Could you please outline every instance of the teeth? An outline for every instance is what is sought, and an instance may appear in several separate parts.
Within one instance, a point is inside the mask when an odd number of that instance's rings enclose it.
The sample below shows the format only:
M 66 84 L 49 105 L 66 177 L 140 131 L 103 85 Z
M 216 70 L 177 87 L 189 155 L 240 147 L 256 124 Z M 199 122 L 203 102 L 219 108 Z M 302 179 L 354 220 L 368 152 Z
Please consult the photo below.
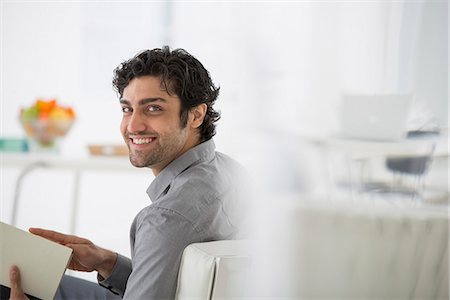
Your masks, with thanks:
M 143 144 L 147 144 L 149 143 L 154 139 L 150 138 L 133 138 L 132 140 L 134 144 L 139 144 L 137 145 Z

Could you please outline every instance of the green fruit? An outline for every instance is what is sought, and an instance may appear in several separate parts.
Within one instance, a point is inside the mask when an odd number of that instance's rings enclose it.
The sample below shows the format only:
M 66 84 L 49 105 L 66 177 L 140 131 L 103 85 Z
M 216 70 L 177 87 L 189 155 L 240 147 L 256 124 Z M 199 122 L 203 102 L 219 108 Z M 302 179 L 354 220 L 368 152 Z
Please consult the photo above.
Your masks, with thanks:
M 21 115 L 21 118 L 24 120 L 30 120 L 37 119 L 39 114 L 38 108 L 34 106 L 24 109 Z

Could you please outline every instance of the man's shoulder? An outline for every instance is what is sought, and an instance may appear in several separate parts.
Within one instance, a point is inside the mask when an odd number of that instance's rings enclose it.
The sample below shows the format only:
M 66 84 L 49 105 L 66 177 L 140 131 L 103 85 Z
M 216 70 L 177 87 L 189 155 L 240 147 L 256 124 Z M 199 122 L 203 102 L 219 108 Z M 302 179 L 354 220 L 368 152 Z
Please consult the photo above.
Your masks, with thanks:
M 147 220 L 153 223 L 157 221 L 176 223 L 192 226 L 193 230 L 206 239 L 226 239 L 232 237 L 238 232 L 241 221 L 241 212 L 245 198 L 245 184 L 240 178 L 246 170 L 236 161 L 223 153 L 217 153 L 211 161 L 202 161 L 188 168 L 182 172 L 172 181 L 163 195 L 143 211 L 139 218 L 142 221 Z
M 179 174 L 170 185 L 165 195 L 152 206 L 157 207 L 161 207 L 174 210 L 183 214 L 191 215 L 194 211 L 206 213 L 209 210 L 217 210 L 225 201 L 234 196 L 236 190 L 240 189 L 241 183 L 241 177 L 245 172 L 244 168 L 236 161 L 223 153 L 216 152 L 216 154 L 212 160 L 208 161 L 202 161 L 188 168 Z
M 226 154 L 216 151 L 214 157 L 210 160 L 204 160 L 199 163 L 194 165 L 187 169 L 185 173 L 179 174 L 181 175 L 193 177 L 195 179 L 199 176 L 204 179 L 209 180 L 224 180 L 225 177 L 233 178 L 247 174 L 244 167 L 236 160 Z M 206 175 L 210 175 L 206 178 L 204 176 Z
M 249 176 L 242 165 L 227 155 L 226 155 L 217 151 L 213 159 L 208 161 L 206 160 L 192 166 L 179 174 L 174 182 L 173 191 L 178 191 L 183 194 L 190 195 L 198 195 L 201 199 L 201 194 L 205 197 L 212 198 L 225 194 L 229 191 L 237 188 L 244 179 Z

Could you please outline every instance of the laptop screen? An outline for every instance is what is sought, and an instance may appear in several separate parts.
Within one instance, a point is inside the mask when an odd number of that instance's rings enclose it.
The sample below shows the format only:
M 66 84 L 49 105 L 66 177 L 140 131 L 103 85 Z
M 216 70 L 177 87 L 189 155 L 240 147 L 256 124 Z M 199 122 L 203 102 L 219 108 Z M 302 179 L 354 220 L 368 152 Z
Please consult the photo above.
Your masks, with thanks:
M 370 140 L 389 141 L 399 140 L 405 138 L 407 130 L 407 121 L 409 116 L 412 103 L 412 95 L 408 94 L 385 94 L 381 95 L 344 95 L 342 98 L 340 116 L 340 137 L 346 138 Z

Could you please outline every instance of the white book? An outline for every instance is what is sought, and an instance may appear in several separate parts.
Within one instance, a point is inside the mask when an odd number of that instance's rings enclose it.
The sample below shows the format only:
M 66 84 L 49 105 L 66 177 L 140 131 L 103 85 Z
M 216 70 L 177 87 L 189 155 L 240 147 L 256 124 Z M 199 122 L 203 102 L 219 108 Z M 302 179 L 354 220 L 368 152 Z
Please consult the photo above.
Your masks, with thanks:
M 42 299 L 53 299 L 70 260 L 72 253 L 72 249 L 19 229 L 7 224 L 0 222 L 0 284 L 10 287 L 9 274 L 10 267 L 14 265 L 18 266 L 21 274 L 21 283 L 23 291 L 27 294 Z

